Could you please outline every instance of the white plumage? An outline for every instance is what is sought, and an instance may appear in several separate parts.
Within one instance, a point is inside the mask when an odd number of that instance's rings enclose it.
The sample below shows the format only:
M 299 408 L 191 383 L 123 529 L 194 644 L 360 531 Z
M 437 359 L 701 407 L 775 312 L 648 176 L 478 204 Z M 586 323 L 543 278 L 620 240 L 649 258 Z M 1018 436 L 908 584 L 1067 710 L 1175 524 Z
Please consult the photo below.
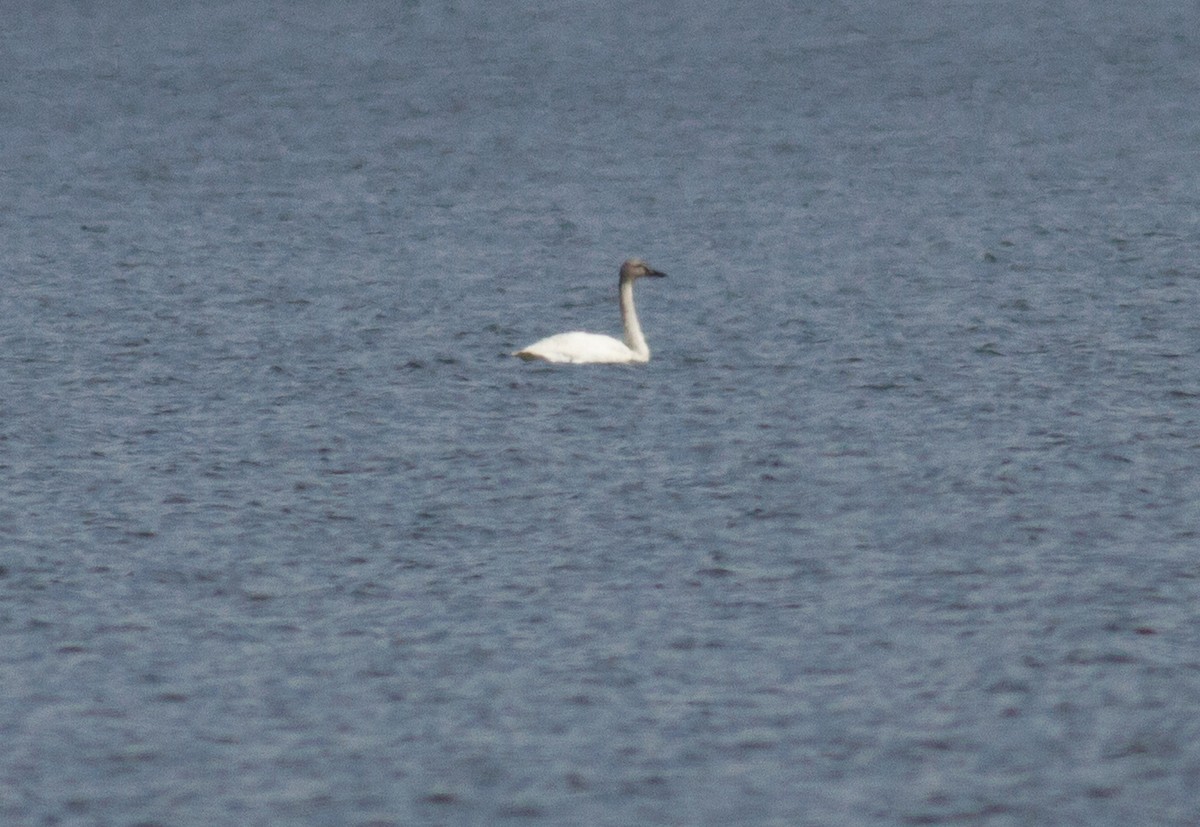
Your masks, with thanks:
M 621 265 L 619 283 L 619 299 L 624 331 L 624 341 L 605 335 L 577 331 L 554 335 L 540 340 L 512 354 L 526 360 L 541 360 L 557 363 L 633 363 L 648 362 L 650 352 L 638 320 L 633 300 L 633 281 L 645 276 L 662 277 L 666 274 L 652 268 L 640 259 L 631 258 Z

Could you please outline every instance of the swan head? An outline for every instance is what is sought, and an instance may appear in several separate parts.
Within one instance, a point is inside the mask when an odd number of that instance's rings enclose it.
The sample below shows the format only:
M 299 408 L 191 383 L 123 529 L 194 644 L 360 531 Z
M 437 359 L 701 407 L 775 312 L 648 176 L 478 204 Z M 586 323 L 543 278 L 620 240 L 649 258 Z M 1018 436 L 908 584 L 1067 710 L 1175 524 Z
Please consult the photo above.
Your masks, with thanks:
M 620 280 L 623 282 L 632 280 L 643 277 L 665 277 L 667 274 L 651 267 L 639 258 L 630 258 L 623 263 L 620 270 Z

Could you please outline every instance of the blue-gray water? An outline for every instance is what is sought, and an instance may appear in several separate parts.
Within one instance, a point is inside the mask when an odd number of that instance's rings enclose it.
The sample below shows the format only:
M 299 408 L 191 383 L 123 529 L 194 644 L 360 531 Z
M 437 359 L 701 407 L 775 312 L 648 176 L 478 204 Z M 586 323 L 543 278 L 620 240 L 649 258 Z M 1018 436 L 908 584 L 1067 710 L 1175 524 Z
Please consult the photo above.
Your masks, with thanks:
M 0 39 L 0 823 L 16 825 L 806 824 L 1189 825 L 1200 822 L 1200 9 L 1195 2 L 908 3 L 901 12 L 873 3 L 568 2 L 156 3 L 8 3 Z M 655 357 L 644 367 L 551 367 L 519 363 L 509 351 L 564 329 L 617 332 L 616 266 L 635 253 L 671 275 L 639 286 L 640 313 Z

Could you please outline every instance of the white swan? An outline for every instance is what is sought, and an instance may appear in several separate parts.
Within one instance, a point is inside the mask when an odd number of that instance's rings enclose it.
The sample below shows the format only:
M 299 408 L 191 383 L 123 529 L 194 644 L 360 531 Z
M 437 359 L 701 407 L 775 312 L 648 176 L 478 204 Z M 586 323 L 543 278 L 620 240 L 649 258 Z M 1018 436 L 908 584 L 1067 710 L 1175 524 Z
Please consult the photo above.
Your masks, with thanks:
M 541 360 L 558 363 L 643 363 L 649 361 L 650 353 L 636 314 L 633 299 L 633 281 L 644 276 L 662 277 L 667 274 L 654 269 L 637 257 L 625 261 L 620 268 L 619 297 L 624 330 L 624 342 L 613 337 L 583 332 L 568 332 L 547 337 L 512 354 L 526 360 Z

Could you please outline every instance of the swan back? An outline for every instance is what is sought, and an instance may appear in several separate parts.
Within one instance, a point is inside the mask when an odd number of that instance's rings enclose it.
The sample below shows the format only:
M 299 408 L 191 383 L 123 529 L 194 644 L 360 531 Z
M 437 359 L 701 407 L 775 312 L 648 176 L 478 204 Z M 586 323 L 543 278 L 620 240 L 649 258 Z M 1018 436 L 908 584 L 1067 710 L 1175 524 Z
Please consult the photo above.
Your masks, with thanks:
M 557 363 L 594 364 L 612 364 L 642 362 L 648 361 L 648 353 L 644 355 L 637 353 L 620 340 L 610 336 L 579 331 L 574 331 L 555 335 L 545 338 L 513 354 L 527 361 L 540 360 Z

